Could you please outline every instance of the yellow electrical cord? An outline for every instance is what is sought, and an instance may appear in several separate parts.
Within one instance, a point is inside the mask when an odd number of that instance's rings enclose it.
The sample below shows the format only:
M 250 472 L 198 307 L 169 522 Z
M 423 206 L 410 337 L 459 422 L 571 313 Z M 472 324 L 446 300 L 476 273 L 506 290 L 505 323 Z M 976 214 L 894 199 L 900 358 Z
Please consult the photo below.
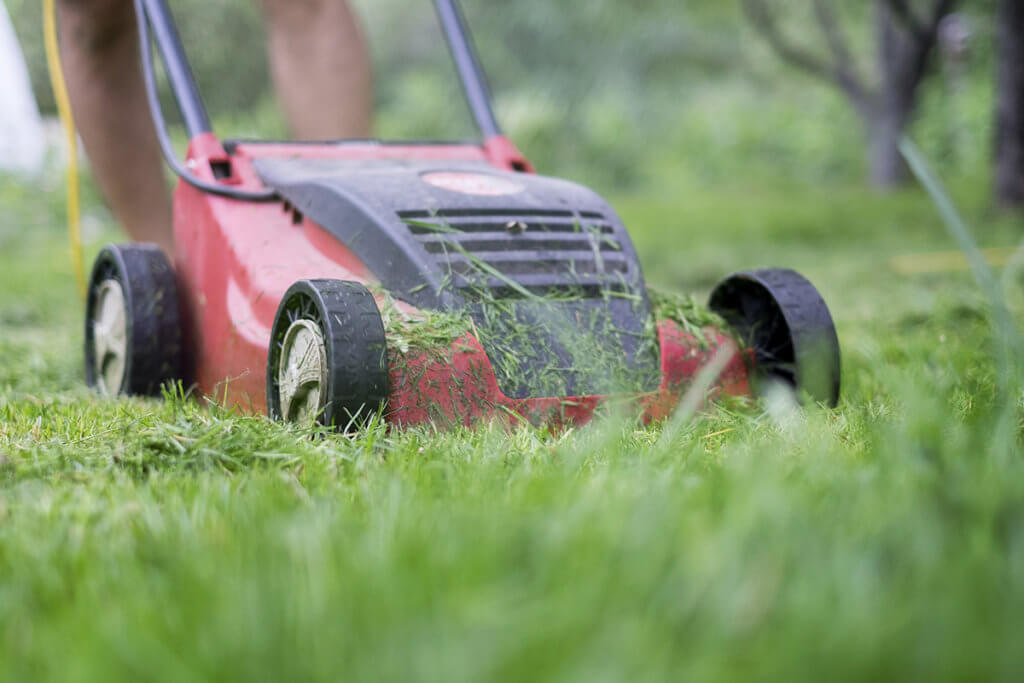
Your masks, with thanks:
M 82 252 L 80 194 L 78 171 L 78 152 L 76 131 L 68 94 L 60 59 L 57 32 L 55 0 L 44 0 L 44 37 L 49 74 L 62 126 L 64 130 L 68 152 L 66 195 L 68 234 L 73 271 L 80 295 L 85 296 L 87 287 L 84 262 Z

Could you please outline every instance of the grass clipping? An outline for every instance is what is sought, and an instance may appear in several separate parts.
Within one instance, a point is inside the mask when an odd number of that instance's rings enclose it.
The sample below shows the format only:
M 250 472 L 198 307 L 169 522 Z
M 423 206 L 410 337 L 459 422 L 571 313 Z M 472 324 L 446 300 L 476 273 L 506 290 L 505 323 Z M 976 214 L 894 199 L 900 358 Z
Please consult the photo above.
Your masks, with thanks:
M 595 264 L 598 272 L 609 276 L 595 293 L 593 283 L 584 283 L 571 258 L 564 275 L 576 285 L 527 288 L 495 266 L 464 247 L 460 242 L 461 231 L 441 222 L 405 221 L 419 232 L 433 234 L 450 261 L 440 289 L 452 288 L 465 307 L 446 311 L 420 309 L 416 314 L 406 313 L 388 293 L 380 293 L 384 321 L 397 367 L 422 354 L 442 354 L 436 360 L 448 360 L 454 340 L 471 333 L 486 351 L 503 392 L 512 397 L 586 395 L 649 392 L 660 386 L 660 347 L 658 322 L 672 320 L 703 349 L 712 345 L 704 327 L 722 327 L 723 321 L 690 297 L 648 289 L 645 297 L 635 281 L 607 268 L 601 250 L 607 245 L 619 250 L 618 243 L 602 234 L 600 226 L 575 223 L 575 233 L 587 235 L 592 256 L 582 260 Z
M 439 361 L 449 361 L 454 342 L 468 334 L 473 335 L 483 345 L 496 369 L 512 374 L 518 371 L 521 360 L 512 354 L 502 353 L 502 340 L 488 333 L 484 327 L 477 326 L 468 311 L 455 312 L 420 309 L 413 313 L 406 312 L 390 293 L 378 289 L 377 295 L 393 360 L 401 364 L 403 358 L 425 355 Z M 698 302 L 692 295 L 672 293 L 649 287 L 647 291 L 651 309 L 649 321 L 643 333 L 643 343 L 655 354 L 659 353 L 658 325 L 665 321 L 673 322 L 682 331 L 693 338 L 698 348 L 705 351 L 713 346 L 718 332 L 729 333 L 728 325 L 723 318 Z M 536 335 L 536 329 L 519 324 L 513 316 L 503 316 L 503 335 L 511 328 L 516 335 Z M 611 359 L 600 355 L 603 371 L 611 375 L 616 369 L 607 365 Z M 495 313 L 502 316 L 501 302 L 496 302 Z M 590 348 L 585 340 L 579 340 L 583 349 Z M 564 302 L 560 299 L 552 304 Z
M 696 339 L 703 349 L 709 348 L 711 342 L 707 337 L 708 330 L 712 329 L 729 334 L 730 330 L 727 321 L 705 305 L 699 304 L 693 295 L 672 293 L 654 288 L 647 288 L 648 296 L 651 306 L 653 321 L 659 322 L 667 320 L 675 323 L 683 331 Z

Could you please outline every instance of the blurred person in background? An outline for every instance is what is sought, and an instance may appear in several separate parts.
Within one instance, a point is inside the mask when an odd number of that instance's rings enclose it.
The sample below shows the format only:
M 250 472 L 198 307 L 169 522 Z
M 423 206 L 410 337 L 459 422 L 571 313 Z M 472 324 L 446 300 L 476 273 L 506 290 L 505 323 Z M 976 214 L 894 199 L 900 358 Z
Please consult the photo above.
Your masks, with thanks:
M 158 243 L 170 256 L 173 246 L 170 199 L 163 174 L 163 162 L 147 102 L 140 62 L 135 10 L 132 0 L 59 0 L 58 11 L 62 60 L 74 114 L 94 175 L 111 208 L 134 241 Z M 369 137 L 371 127 L 372 85 L 370 61 L 363 32 L 346 0 L 259 0 L 268 26 L 269 55 L 273 77 L 286 117 L 295 137 L 306 140 Z

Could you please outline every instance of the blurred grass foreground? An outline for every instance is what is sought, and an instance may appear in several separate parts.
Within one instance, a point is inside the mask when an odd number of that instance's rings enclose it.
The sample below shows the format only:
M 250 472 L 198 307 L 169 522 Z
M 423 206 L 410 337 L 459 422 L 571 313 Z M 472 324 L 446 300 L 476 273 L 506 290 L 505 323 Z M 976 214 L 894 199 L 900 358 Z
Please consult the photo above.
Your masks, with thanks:
M 489 425 L 452 432 L 367 430 L 353 437 L 310 438 L 308 431 L 226 411 L 209 398 L 103 401 L 85 389 L 81 366 L 82 313 L 65 250 L 60 174 L 0 181 L 0 680 L 441 680 L 1017 680 L 1024 665 L 1024 475 L 1019 322 L 1024 306 L 1020 217 L 992 209 L 988 179 L 992 97 L 982 4 L 976 6 L 979 38 L 964 91 L 952 94 L 933 77 L 910 131 L 951 188 L 1010 313 L 1009 329 L 993 334 L 994 298 L 977 281 L 928 196 L 911 186 L 885 194 L 866 188 L 862 132 L 840 96 L 778 66 L 729 2 L 486 3 L 466 0 L 509 132 L 544 172 L 591 183 L 623 214 L 651 283 L 700 296 L 732 270 L 768 265 L 797 268 L 818 285 L 833 310 L 843 348 L 844 397 L 839 409 L 793 411 L 769 400 L 722 404 L 669 432 L 615 416 L 562 434 Z M 378 132 L 387 136 L 471 136 L 436 33 L 429 33 L 430 6 L 381 0 L 361 3 L 377 53 Z M 256 3 L 173 1 L 199 76 L 224 136 L 284 134 L 267 83 Z M 92 185 L 86 185 L 86 249 L 123 239 Z M 47 110 L 36 50 L 37 2 L 8 0 Z M 1011 363 L 996 366 L 996 348 L 1005 348 Z

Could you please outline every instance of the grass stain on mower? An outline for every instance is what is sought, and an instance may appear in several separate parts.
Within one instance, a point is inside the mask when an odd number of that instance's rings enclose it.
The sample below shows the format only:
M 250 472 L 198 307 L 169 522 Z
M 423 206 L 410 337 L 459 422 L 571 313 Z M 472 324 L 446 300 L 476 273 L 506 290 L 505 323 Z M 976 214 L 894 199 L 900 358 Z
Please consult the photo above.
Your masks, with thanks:
M 221 142 L 210 130 L 189 72 L 170 79 L 192 136 L 184 165 L 168 158 L 181 177 L 174 199 L 175 263 L 146 245 L 109 246 L 102 251 L 93 272 L 86 316 L 86 377 L 103 394 L 150 394 L 177 380 L 229 405 L 283 419 L 348 428 L 380 410 L 393 425 L 462 425 L 496 417 L 555 425 L 584 423 L 611 397 L 629 397 L 647 422 L 668 416 L 699 370 L 725 345 L 736 347 L 713 391 L 742 396 L 767 376 L 832 406 L 839 400 L 839 348 L 830 314 L 812 284 L 790 270 L 742 272 L 722 281 L 705 309 L 691 299 L 649 291 L 627 230 L 613 209 L 593 191 L 568 181 L 538 175 L 493 122 L 485 86 L 474 57 L 458 7 L 452 0 L 437 0 L 438 10 L 484 138 L 481 143 L 390 143 L 363 141 L 313 143 Z M 163 0 L 137 0 L 141 27 L 173 28 Z M 188 69 L 172 30 L 153 31 L 169 71 Z M 154 99 L 158 135 L 166 134 Z

